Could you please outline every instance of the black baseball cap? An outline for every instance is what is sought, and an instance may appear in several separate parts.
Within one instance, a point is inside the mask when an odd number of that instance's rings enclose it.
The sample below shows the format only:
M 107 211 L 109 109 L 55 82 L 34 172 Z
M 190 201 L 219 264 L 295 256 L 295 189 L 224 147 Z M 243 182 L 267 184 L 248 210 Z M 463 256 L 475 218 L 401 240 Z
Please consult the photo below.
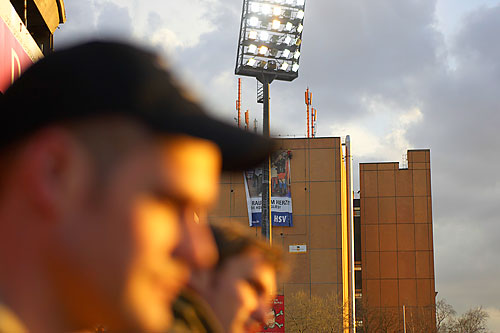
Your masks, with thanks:
M 193 99 L 179 86 L 156 54 L 124 43 L 111 41 L 94 41 L 57 51 L 41 59 L 26 70 L 0 98 L 1 111 L 0 148 L 25 137 L 40 128 L 56 122 L 103 115 L 121 115 L 135 119 L 154 132 L 169 134 L 184 134 L 212 141 L 218 145 L 222 153 L 224 170 L 241 170 L 255 166 L 263 160 L 274 149 L 272 140 L 240 129 L 209 116 L 202 106 Z

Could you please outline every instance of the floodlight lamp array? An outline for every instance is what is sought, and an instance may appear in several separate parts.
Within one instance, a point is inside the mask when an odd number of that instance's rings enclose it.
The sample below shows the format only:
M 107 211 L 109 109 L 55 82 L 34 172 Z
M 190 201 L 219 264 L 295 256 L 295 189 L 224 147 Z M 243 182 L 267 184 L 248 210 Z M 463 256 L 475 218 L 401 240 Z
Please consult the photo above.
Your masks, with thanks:
M 303 28 L 305 0 L 243 0 L 243 9 L 236 68 L 236 74 L 243 75 L 256 76 L 263 72 L 275 75 L 278 80 L 286 80 L 290 81 L 296 78 L 298 74 Z

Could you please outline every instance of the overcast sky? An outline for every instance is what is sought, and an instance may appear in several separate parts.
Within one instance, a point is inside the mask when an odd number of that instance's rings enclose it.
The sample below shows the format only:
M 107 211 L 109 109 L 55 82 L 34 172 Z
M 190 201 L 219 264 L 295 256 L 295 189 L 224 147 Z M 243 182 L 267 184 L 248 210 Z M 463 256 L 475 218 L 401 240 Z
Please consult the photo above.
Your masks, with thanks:
M 401 161 L 408 148 L 431 148 L 436 285 L 439 298 L 446 298 L 459 312 L 480 305 L 488 310 L 490 329 L 500 333 L 500 219 L 497 209 L 500 203 L 500 173 L 497 166 L 500 162 L 500 37 L 500 0 L 307 0 L 299 78 L 292 82 L 274 82 L 271 87 L 271 128 L 275 135 L 305 136 L 304 90 L 308 85 L 313 94 L 313 104 L 318 110 L 318 136 L 351 136 L 355 164 L 372 161 Z M 55 34 L 55 48 L 92 38 L 114 37 L 133 41 L 156 49 L 165 55 L 185 84 L 191 87 L 218 117 L 232 122 L 237 91 L 237 80 L 234 71 L 241 7 L 240 0 L 65 0 L 67 21 Z M 243 109 L 250 109 L 250 119 L 257 118 L 261 125 L 261 105 L 256 103 L 256 79 L 243 78 Z

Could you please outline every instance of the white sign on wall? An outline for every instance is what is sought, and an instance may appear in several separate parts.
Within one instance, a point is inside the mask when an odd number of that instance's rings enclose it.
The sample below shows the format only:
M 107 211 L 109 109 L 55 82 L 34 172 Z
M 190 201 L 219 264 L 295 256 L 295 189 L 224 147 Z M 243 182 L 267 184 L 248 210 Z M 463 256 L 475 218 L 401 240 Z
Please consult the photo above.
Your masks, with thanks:
M 292 253 L 306 253 L 307 251 L 307 246 L 304 244 L 301 244 L 297 245 L 289 245 L 289 252 Z

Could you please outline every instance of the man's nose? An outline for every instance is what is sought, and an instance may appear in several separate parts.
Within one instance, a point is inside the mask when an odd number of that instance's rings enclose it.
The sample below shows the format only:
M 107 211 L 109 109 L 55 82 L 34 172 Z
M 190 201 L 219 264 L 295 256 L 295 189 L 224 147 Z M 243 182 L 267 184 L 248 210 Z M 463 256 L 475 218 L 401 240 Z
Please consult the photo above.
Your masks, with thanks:
M 265 324 L 267 320 L 269 317 L 270 308 L 270 304 L 269 303 L 264 301 L 260 301 L 257 308 L 255 310 L 252 314 L 252 319 L 260 324 Z
M 214 266 L 218 258 L 218 254 L 214 239 L 209 227 L 205 221 L 201 221 L 192 213 L 183 214 L 180 223 L 180 227 L 181 237 L 178 245 L 174 253 L 174 255 L 188 263 L 193 268 L 209 268 Z

